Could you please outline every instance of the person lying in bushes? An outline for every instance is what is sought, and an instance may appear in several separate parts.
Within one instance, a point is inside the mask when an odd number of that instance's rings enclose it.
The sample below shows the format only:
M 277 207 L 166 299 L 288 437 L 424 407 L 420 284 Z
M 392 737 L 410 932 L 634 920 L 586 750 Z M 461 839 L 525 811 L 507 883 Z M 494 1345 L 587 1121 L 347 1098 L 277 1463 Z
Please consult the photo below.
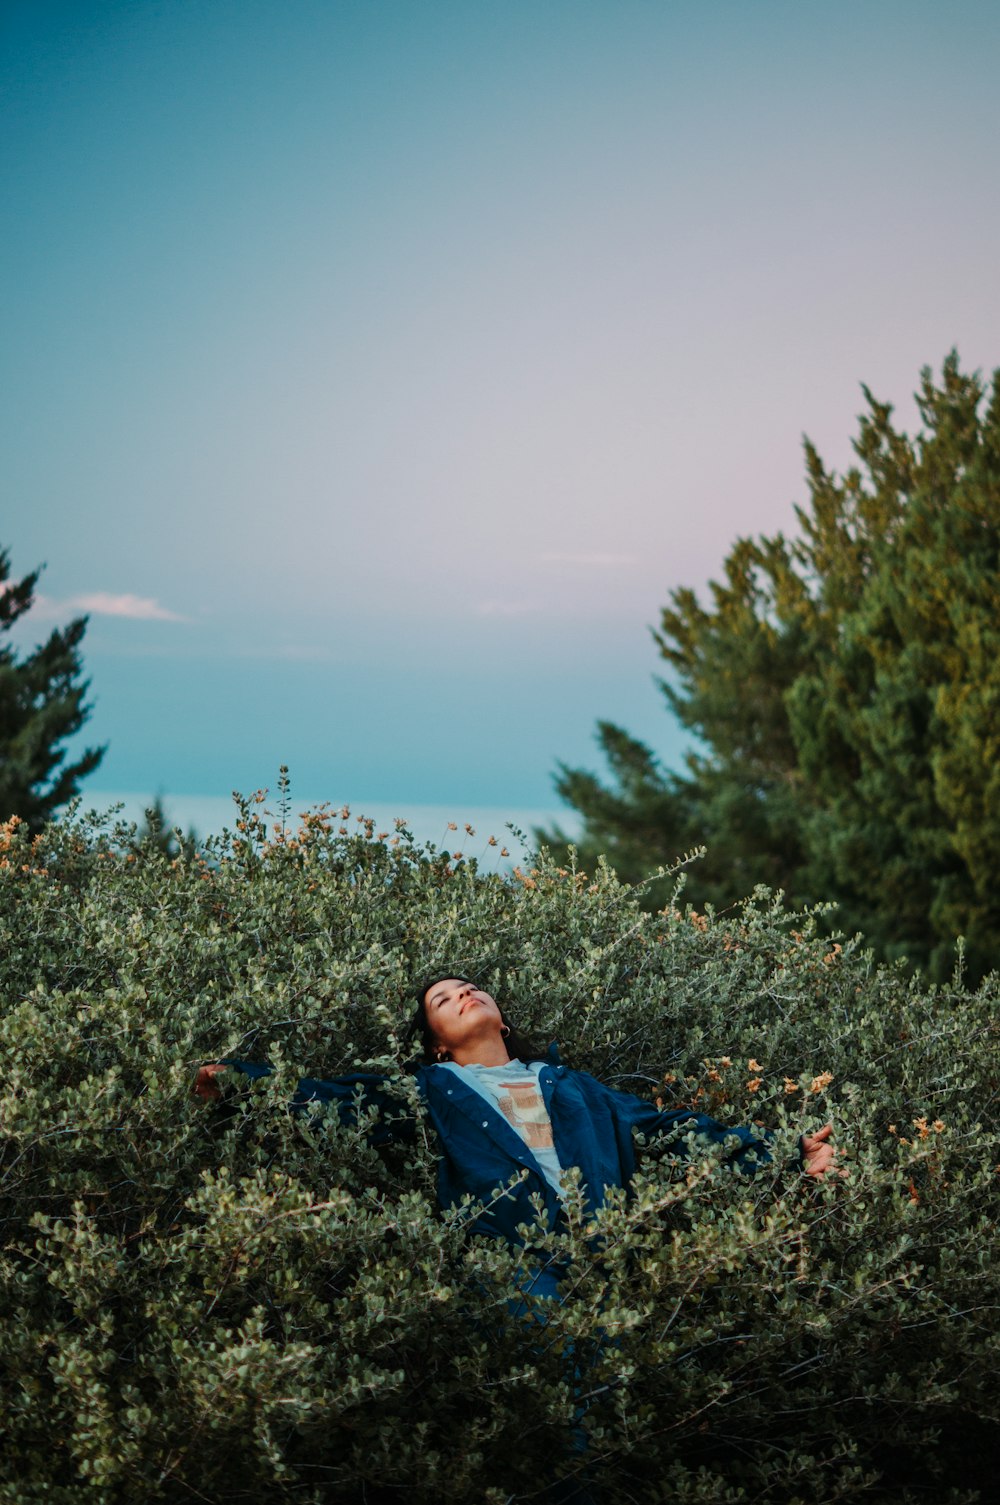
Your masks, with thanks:
M 518 1226 L 534 1222 L 533 1194 L 540 1194 L 552 1221 L 558 1217 L 563 1172 L 578 1166 L 586 1200 L 592 1209 L 601 1205 L 607 1188 L 628 1186 L 635 1168 L 634 1131 L 648 1138 L 674 1135 L 673 1153 L 684 1155 L 687 1134 L 724 1147 L 727 1159 L 747 1173 L 771 1159 L 765 1136 L 753 1129 L 724 1125 L 688 1109 L 664 1109 L 561 1064 L 554 1048 L 542 1057 L 508 1021 L 493 997 L 464 977 L 449 975 L 434 979 L 420 990 L 410 1033 L 423 1044 L 423 1063 L 417 1070 L 418 1085 L 441 1146 L 437 1191 L 442 1207 L 455 1206 L 467 1194 L 483 1206 L 475 1228 L 519 1244 Z M 387 1091 L 387 1077 L 359 1072 L 329 1080 L 301 1079 L 291 1105 L 298 1110 L 315 1101 L 332 1105 L 345 1123 L 353 1121 L 359 1102 L 379 1112 L 370 1136 L 375 1145 L 413 1138 L 417 1124 L 404 1103 Z M 822 1177 L 835 1161 L 829 1125 L 800 1140 L 800 1165 L 806 1176 Z M 206 1102 L 221 1096 L 215 1076 L 233 1066 L 250 1079 L 270 1073 L 270 1066 L 229 1060 L 200 1067 L 193 1091 Z M 512 1183 L 508 1194 L 498 1200 L 495 1188 Z

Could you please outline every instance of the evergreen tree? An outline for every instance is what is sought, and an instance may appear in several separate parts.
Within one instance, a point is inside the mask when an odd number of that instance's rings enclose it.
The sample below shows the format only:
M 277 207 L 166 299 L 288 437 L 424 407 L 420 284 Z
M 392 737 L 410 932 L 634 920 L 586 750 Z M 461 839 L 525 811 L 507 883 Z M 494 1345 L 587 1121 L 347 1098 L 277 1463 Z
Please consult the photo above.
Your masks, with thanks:
M 193 827 L 189 827 L 186 836 L 179 828 L 168 823 L 168 818 L 161 796 L 157 794 L 152 804 L 146 808 L 142 825 L 137 828 L 132 850 L 137 853 L 145 847 L 153 848 L 170 860 L 178 857 L 193 858 L 198 846 L 198 836 Z
M 39 570 L 16 582 L 10 582 L 9 555 L 0 549 L 0 819 L 18 815 L 34 830 L 39 829 L 52 814 L 78 792 L 79 781 L 98 766 L 106 748 L 90 748 L 75 763 L 64 765 L 65 751 L 60 745 L 82 727 L 91 708 L 83 702 L 90 682 L 81 680 L 80 645 L 88 622 L 84 616 L 52 631 L 46 642 L 21 658 L 3 637 L 32 606 Z
M 674 714 L 698 740 L 683 775 L 662 770 L 652 752 L 620 729 L 601 722 L 598 736 L 614 777 L 610 789 L 591 774 L 561 766 L 555 787 L 585 820 L 580 852 L 585 865 L 602 851 L 629 880 L 697 844 L 708 846 L 708 858 L 691 873 L 691 898 L 724 908 L 761 881 L 781 888 L 796 902 L 837 899 L 840 925 L 862 931 L 886 957 L 903 957 L 941 975 L 954 965 L 956 935 L 966 936 L 968 963 L 976 974 L 1000 964 L 1000 907 L 993 880 L 1000 848 L 1000 370 L 988 391 L 977 375 L 963 374 L 953 351 L 937 384 L 925 369 L 917 397 L 922 427 L 914 439 L 894 428 L 891 408 L 864 389 L 867 406 L 854 446 L 859 462 L 841 477 L 827 470 L 812 445 L 805 443 L 809 504 L 797 509 L 798 535 L 736 540 L 705 607 L 690 589 L 674 590 L 654 638 L 673 675 L 661 687 Z M 565 847 L 565 833 L 557 830 L 542 837 Z

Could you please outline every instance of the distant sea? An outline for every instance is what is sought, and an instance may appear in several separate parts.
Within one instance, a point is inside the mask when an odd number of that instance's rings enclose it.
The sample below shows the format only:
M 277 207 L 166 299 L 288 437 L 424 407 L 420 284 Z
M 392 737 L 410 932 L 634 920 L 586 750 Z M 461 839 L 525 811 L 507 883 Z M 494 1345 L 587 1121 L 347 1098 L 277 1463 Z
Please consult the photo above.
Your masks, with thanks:
M 359 815 L 372 818 L 377 832 L 395 833 L 395 818 L 402 818 L 419 843 L 428 842 L 475 859 L 487 870 L 503 870 L 523 860 L 532 847 L 533 828 L 559 826 L 569 835 L 579 831 L 579 817 L 570 810 L 465 805 L 458 801 L 452 806 L 348 799 L 351 825 L 356 826 Z M 238 812 L 231 798 L 208 795 L 159 794 L 169 826 L 194 831 L 200 839 L 234 827 Z M 120 804 L 120 818 L 141 824 L 154 798 L 148 793 L 97 791 L 86 787 L 81 810 L 104 812 Z M 296 821 L 300 813 L 320 802 L 292 797 L 291 819 Z M 262 808 L 277 818 L 277 801 L 272 791 Z M 487 838 L 495 836 L 498 844 L 491 848 Z M 506 860 L 499 855 L 505 846 L 510 854 Z M 514 834 L 520 831 L 526 840 Z M 465 827 L 472 826 L 473 836 Z

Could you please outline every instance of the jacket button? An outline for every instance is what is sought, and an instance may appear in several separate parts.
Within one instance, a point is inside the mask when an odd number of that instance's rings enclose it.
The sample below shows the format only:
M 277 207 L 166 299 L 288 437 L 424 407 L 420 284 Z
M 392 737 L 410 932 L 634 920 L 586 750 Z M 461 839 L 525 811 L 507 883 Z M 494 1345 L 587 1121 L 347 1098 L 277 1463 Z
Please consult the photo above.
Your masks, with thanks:
M 447 1089 L 447 1094 L 445 1095 L 452 1095 L 452 1089 Z
M 488 1127 L 488 1121 L 483 1121 L 482 1126 L 484 1128 Z

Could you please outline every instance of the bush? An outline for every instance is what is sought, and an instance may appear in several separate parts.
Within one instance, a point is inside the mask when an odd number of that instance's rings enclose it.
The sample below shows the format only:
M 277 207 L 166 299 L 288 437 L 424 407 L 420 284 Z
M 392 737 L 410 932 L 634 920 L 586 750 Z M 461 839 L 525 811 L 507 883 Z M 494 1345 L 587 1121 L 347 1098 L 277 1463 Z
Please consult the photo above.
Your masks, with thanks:
M 2 1497 L 12 1502 L 279 1501 L 504 1501 L 537 1498 L 550 1480 L 581 1475 L 610 1502 L 958 1501 L 979 1498 L 997 1441 L 998 1278 L 993 1249 L 998 1203 L 996 982 L 929 988 L 818 934 L 814 916 L 793 917 L 762 891 L 728 915 L 641 911 L 638 894 L 602 869 L 590 877 L 539 857 L 530 872 L 504 876 L 323 809 L 267 829 L 257 801 L 240 801 L 236 833 L 174 857 L 99 818 L 50 826 L 34 838 L 15 821 L 0 829 L 0 971 L 5 1067 L 2 1085 Z M 559 1039 L 564 1059 L 634 1093 L 694 1102 L 720 1120 L 776 1127 L 776 1163 L 748 1180 L 704 1153 L 686 1164 L 648 1155 L 634 1187 L 590 1224 L 572 1198 L 564 1233 L 536 1235 L 571 1263 L 564 1301 L 516 1300 L 524 1254 L 471 1236 L 435 1206 L 433 1141 L 375 1151 L 358 1128 L 285 1111 L 297 1077 L 386 1070 L 412 1096 L 403 1031 L 414 980 L 442 966 L 474 974 L 538 1037 Z M 274 1076 L 207 1109 L 189 1096 L 196 1065 L 225 1054 L 274 1062 Z M 850 1178 L 813 1184 L 790 1168 L 798 1133 L 832 1119 Z

